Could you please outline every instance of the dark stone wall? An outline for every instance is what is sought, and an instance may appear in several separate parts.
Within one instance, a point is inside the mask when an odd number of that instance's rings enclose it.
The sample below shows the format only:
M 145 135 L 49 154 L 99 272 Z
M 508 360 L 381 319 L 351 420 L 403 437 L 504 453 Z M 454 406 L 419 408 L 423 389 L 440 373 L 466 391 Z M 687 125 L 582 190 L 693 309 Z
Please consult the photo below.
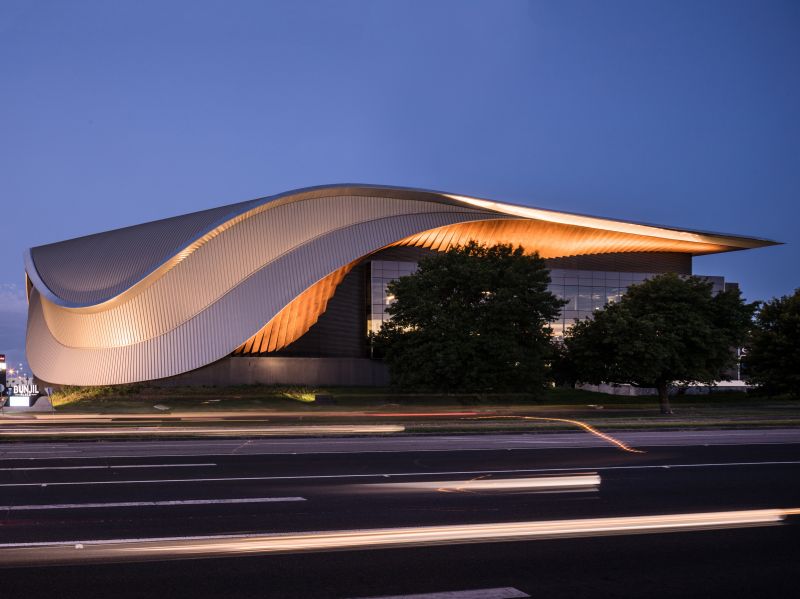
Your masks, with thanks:
M 367 279 L 369 271 L 366 263 L 357 266 L 347 275 L 336 289 L 335 294 L 330 300 L 325 311 L 307 333 L 280 351 L 264 355 L 294 357 L 369 357 L 369 349 L 367 341 Z
M 147 383 L 159 387 L 184 386 L 197 386 L 274 385 L 337 386 L 387 386 L 389 382 L 388 368 L 380 361 L 363 358 L 301 357 L 278 357 L 269 353 L 269 357 L 247 356 L 230 356 L 201 368 L 175 376 Z

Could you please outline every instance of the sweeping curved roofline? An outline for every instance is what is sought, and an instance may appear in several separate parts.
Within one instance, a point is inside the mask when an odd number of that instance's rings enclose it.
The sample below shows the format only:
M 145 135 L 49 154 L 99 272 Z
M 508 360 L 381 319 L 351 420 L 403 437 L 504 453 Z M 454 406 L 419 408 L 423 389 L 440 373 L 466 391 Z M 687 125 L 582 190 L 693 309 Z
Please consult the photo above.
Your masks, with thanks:
M 418 188 L 358 183 L 344 183 L 307 187 L 220 207 L 138 224 L 109 231 L 30 248 L 24 254 L 25 268 L 31 284 L 49 301 L 66 309 L 99 309 L 160 276 L 185 258 L 211 237 L 253 214 L 277 205 L 319 197 L 320 192 L 330 192 L 335 195 L 364 191 L 403 194 L 410 200 L 415 196 L 426 196 L 425 199 L 495 214 L 504 218 L 532 219 L 603 230 L 609 230 L 672 239 L 707 242 L 722 246 L 717 250 L 697 253 L 718 253 L 780 244 L 775 241 L 747 236 L 689 229 L 554 210 Z M 219 216 L 197 231 L 190 240 L 174 248 L 169 255 L 153 262 L 134 280 L 128 283 L 122 290 L 95 301 L 71 301 L 54 292 L 40 274 L 34 255 L 35 250 L 74 242 L 98 235 L 113 234 L 176 220 L 219 211 Z
M 277 352 L 301 337 L 317 322 L 341 282 L 354 267 L 385 248 L 406 246 L 441 251 L 475 240 L 485 244 L 514 243 L 548 258 L 598 254 L 663 253 L 697 255 L 757 247 L 774 243 L 747 237 L 707 233 L 573 214 L 432 191 L 370 185 L 339 185 L 307 188 L 30 249 L 27 257 L 29 302 L 26 348 L 29 365 L 39 379 L 64 384 L 87 385 L 125 384 L 169 377 L 203 367 L 239 351 Z

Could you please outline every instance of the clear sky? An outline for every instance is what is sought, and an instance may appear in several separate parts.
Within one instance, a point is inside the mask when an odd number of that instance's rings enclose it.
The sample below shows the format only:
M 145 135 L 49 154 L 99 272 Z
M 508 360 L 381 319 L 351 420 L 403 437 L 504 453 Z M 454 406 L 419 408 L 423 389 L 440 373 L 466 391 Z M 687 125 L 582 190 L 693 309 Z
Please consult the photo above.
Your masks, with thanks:
M 790 293 L 800 281 L 800 2 L 771 0 L 553 1 L 302 1 L 4 0 L 0 4 L 0 204 L 4 222 L 0 276 L 0 351 L 22 360 L 25 311 L 22 253 L 27 247 L 312 185 L 357 182 L 420 187 L 574 212 L 770 238 L 786 242 L 785 246 L 695 259 L 695 271 L 739 281 L 748 300 Z

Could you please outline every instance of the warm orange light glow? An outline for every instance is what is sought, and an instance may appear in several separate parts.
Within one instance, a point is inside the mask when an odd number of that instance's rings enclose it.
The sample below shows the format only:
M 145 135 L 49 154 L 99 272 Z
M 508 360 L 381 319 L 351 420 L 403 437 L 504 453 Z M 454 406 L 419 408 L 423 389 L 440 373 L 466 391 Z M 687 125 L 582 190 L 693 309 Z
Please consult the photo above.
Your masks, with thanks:
M 517 205 L 453 194 L 443 194 L 449 197 L 476 207 L 528 219 L 561 225 L 580 227 L 596 231 L 607 231 L 636 236 L 653 237 L 676 241 L 685 241 L 693 244 L 700 243 L 709 243 L 723 248 L 714 251 L 727 251 L 738 249 L 760 247 L 764 244 L 762 240 L 720 234 L 685 231 L 661 226 L 641 224 L 530 207 Z
M 396 412 L 388 413 L 365 413 L 364 416 L 381 418 L 414 417 L 460 417 L 475 416 L 479 412 L 471 411 L 469 412 L 410 412 L 400 413 Z
M 690 238 L 678 236 L 663 237 L 653 234 L 659 229 L 650 229 L 649 235 L 611 228 L 592 228 L 575 224 L 537 220 L 499 218 L 453 224 L 414 234 L 396 242 L 393 246 L 413 246 L 442 251 L 474 240 L 487 245 L 501 244 L 521 245 L 530 253 L 537 251 L 542 258 L 556 258 L 582 255 L 639 252 L 677 252 L 698 255 L 727 251 L 738 248 L 726 245 L 720 240 L 695 234 L 687 234 Z
M 357 262 L 353 262 L 335 271 L 307 289 L 288 304 L 261 329 L 233 352 L 234 355 L 260 354 L 277 351 L 287 346 L 305 334 L 318 320 L 327 308 L 327 304 L 334 294 L 337 287 Z
M 543 259 L 595 254 L 644 252 L 675 252 L 699 255 L 738 249 L 734 241 L 720 236 L 704 235 L 647 226 L 506 205 L 486 201 L 452 196 L 456 199 L 495 209 L 499 209 L 518 217 L 493 219 L 458 223 L 424 231 L 399 240 L 387 247 L 410 246 L 443 252 L 473 240 L 483 244 L 492 245 L 500 243 L 523 246 L 528 253 L 538 252 Z M 357 263 L 357 260 L 335 271 L 307 289 L 290 303 L 259 331 L 233 352 L 237 355 L 260 354 L 279 351 L 305 334 L 324 312 L 337 286 Z
M 606 433 L 601 432 L 587 423 L 581 421 L 570 419 L 543 417 L 519 416 L 506 416 L 497 415 L 480 417 L 475 419 L 511 419 L 539 421 L 559 422 L 576 426 L 584 430 L 597 437 L 602 439 L 626 452 L 635 453 L 646 453 L 645 451 L 633 448 L 619 440 Z

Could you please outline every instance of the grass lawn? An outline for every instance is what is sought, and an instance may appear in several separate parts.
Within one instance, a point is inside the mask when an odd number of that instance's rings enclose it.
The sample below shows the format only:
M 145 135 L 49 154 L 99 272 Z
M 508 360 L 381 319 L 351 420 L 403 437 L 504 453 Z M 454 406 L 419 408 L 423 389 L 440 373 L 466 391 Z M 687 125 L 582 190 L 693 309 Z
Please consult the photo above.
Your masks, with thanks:
M 496 408 L 520 411 L 581 413 L 605 420 L 611 418 L 627 419 L 636 414 L 649 414 L 658 410 L 657 398 L 608 395 L 573 389 L 547 389 L 538 394 L 400 394 L 386 388 L 333 388 L 321 389 L 268 386 L 212 387 L 150 387 L 136 386 L 66 388 L 53 394 L 52 401 L 57 413 L 125 413 L 138 414 L 231 411 L 268 411 L 295 412 L 299 415 L 323 411 L 328 412 L 359 410 L 379 411 L 389 413 L 407 411 L 411 407 L 418 411 L 427 411 L 458 408 L 489 409 Z M 800 417 L 800 402 L 784 399 L 758 397 L 742 393 L 715 393 L 702 396 L 677 396 L 672 399 L 674 409 L 683 416 L 744 418 L 753 417 L 783 419 Z M 331 396 L 332 401 L 314 401 L 317 395 Z

